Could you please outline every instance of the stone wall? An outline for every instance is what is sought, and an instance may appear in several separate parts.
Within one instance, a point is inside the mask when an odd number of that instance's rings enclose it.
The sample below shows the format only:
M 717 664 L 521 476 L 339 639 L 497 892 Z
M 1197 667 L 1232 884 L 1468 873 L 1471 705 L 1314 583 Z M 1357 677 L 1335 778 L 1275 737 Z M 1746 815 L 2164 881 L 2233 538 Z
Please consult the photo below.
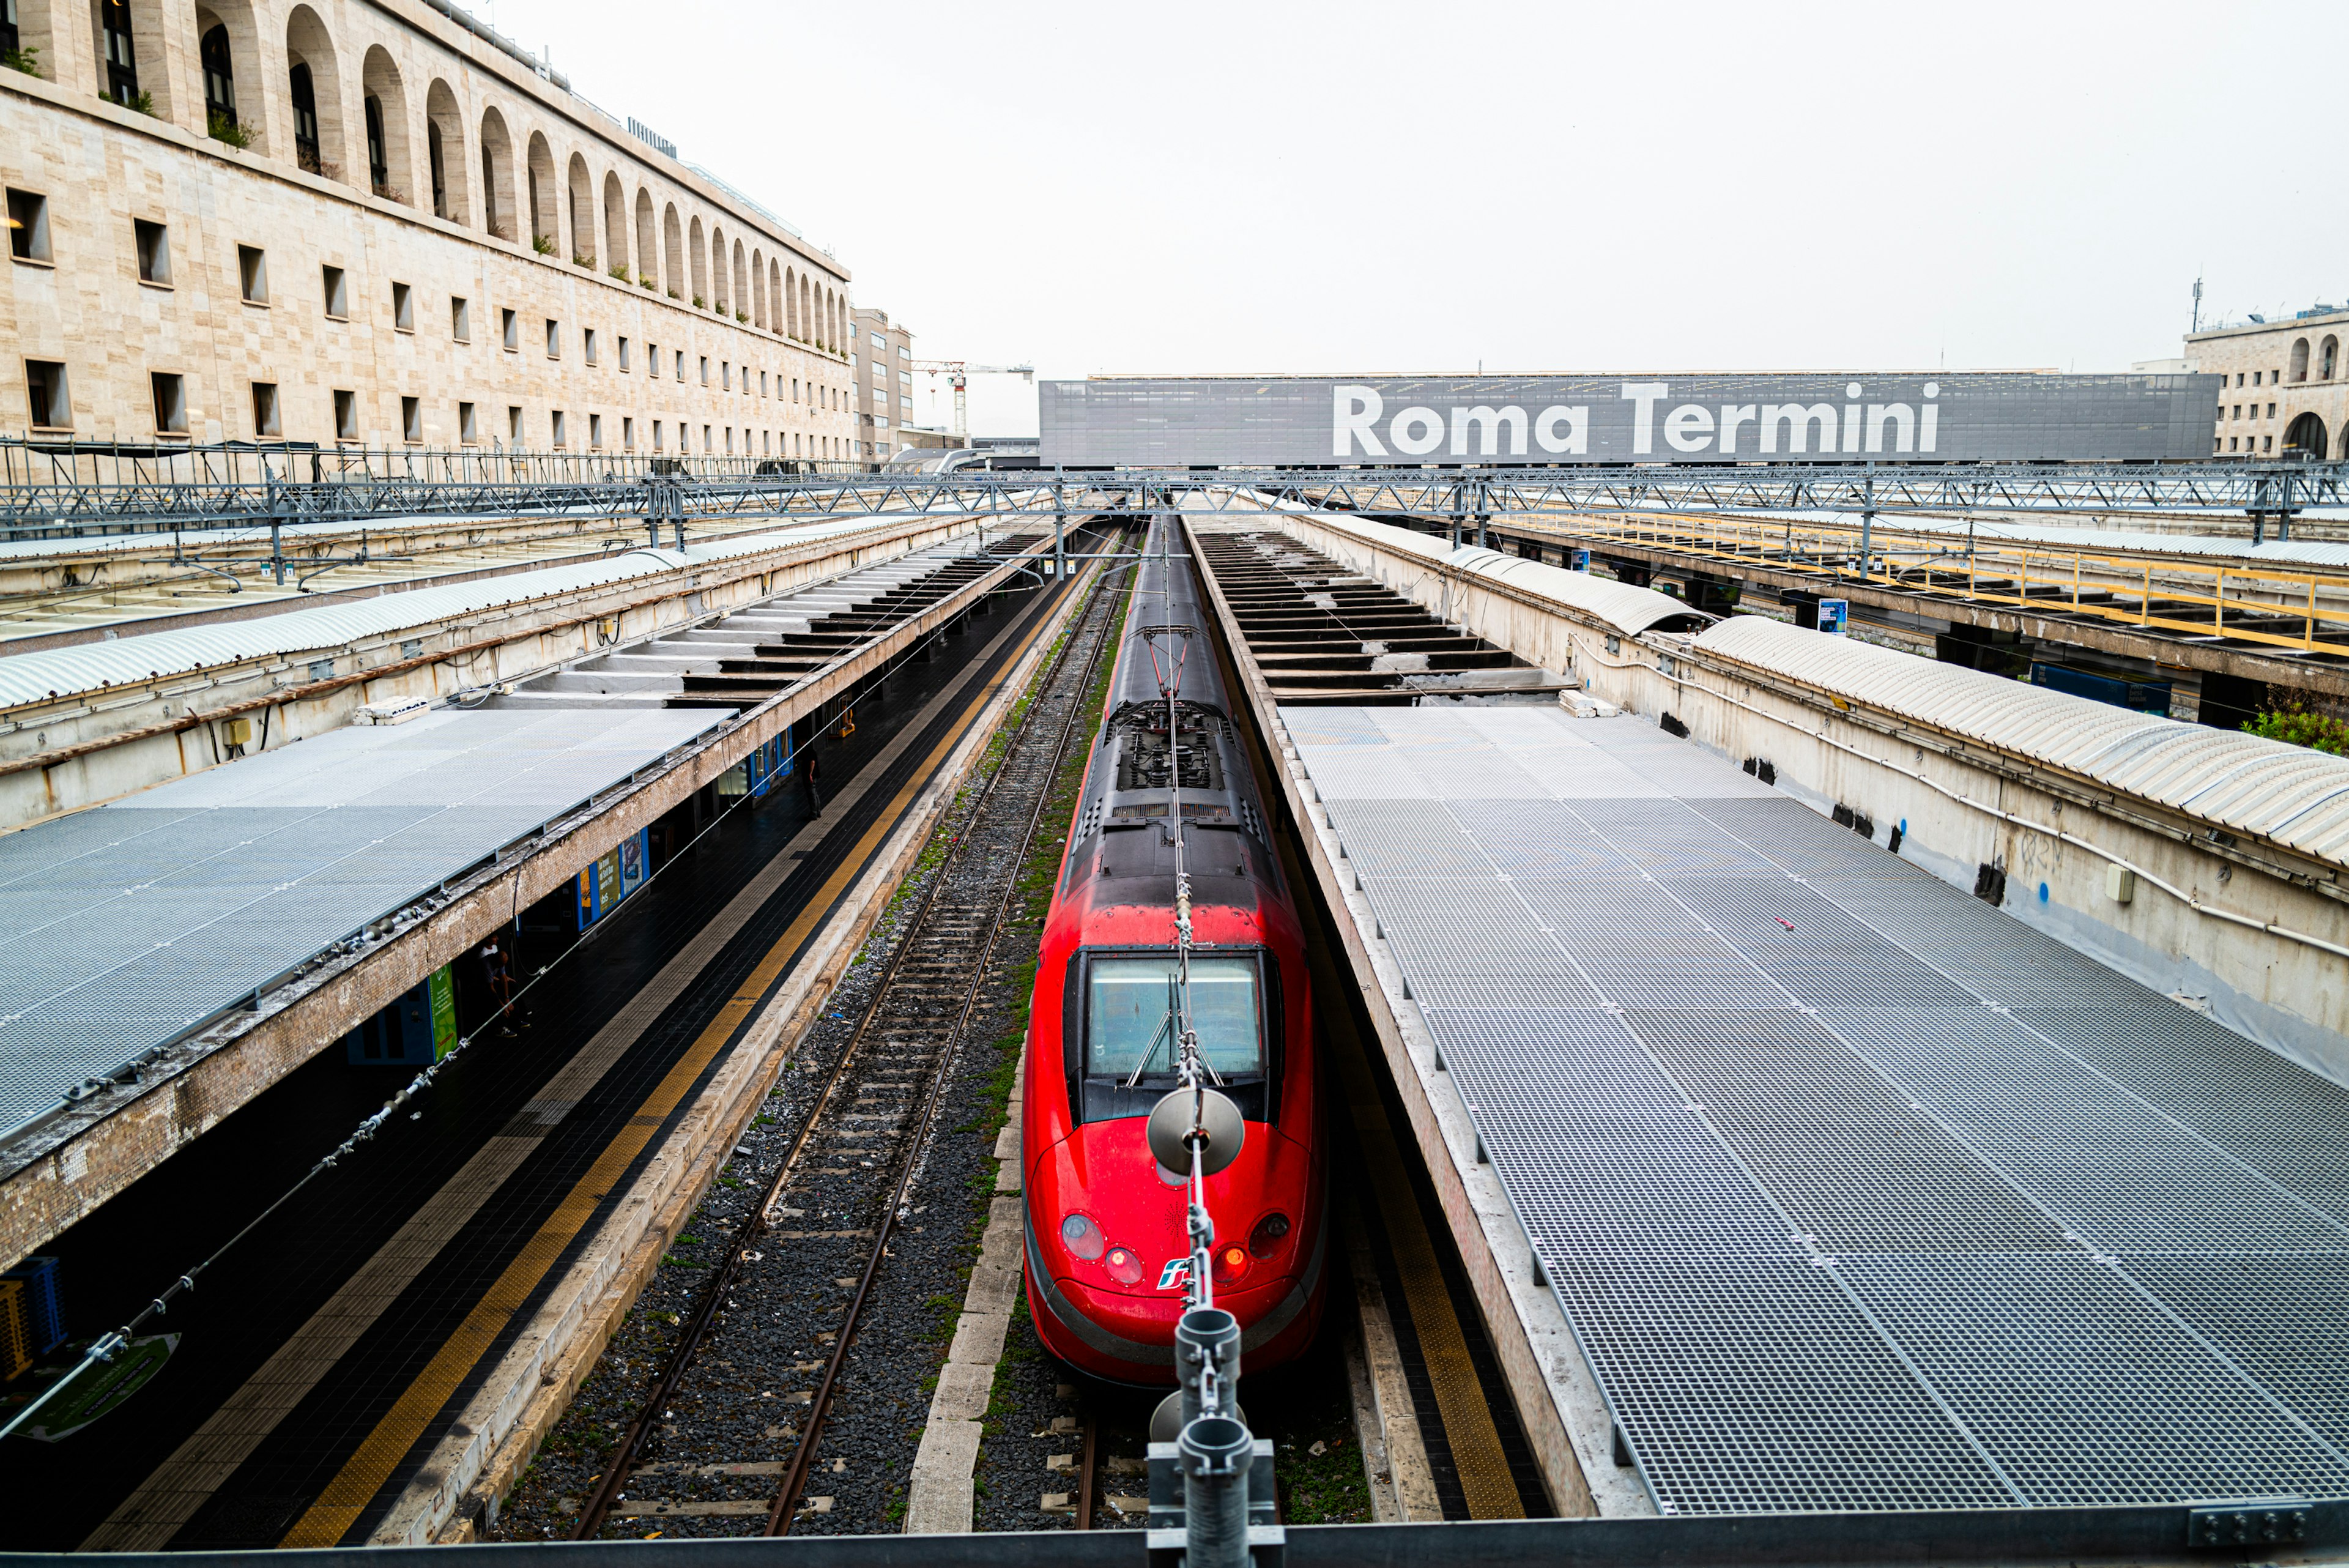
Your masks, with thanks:
M 844 460 L 856 432 L 845 326 L 847 275 L 835 261 L 687 167 L 648 149 L 605 115 L 423 5 L 352 0 L 135 0 L 130 8 L 144 111 L 107 99 L 103 45 L 78 0 L 17 0 L 24 44 L 38 49 L 39 76 L 0 68 L 0 181 L 47 200 L 46 257 L 14 258 L 0 285 L 0 316 L 16 347 L 0 361 L 0 432 L 69 431 L 82 440 L 254 440 L 526 448 L 563 448 L 640 452 L 679 448 Z M 229 45 L 235 129 L 208 109 L 200 41 L 217 26 Z M 70 424 L 36 423 L 27 390 L 28 361 L 65 366 Z M 153 375 L 181 377 L 182 428 L 159 431 Z M 142 282 L 140 222 L 162 227 L 162 275 Z M 290 82 L 307 69 L 316 134 L 298 137 Z M 246 300 L 240 246 L 262 255 L 266 297 Z M 254 384 L 277 388 L 275 430 L 259 428 Z

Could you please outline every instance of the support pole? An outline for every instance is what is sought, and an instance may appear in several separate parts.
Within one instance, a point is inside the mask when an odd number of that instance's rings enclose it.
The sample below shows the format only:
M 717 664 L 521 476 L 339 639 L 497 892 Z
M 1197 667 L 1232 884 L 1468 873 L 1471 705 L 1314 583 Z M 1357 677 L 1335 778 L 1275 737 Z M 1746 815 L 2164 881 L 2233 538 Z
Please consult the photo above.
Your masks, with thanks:
M 1860 571 L 1863 584 L 1869 579 L 1872 554 L 1872 524 L 1876 512 L 1874 495 L 1874 477 L 1871 472 L 1863 478 L 1863 491 L 1862 526 L 1860 546 Z
M 1064 534 L 1066 520 L 1065 488 L 1063 484 L 1056 481 L 1053 486 L 1054 523 L 1054 575 L 1057 579 L 1065 580 L 1067 570 Z

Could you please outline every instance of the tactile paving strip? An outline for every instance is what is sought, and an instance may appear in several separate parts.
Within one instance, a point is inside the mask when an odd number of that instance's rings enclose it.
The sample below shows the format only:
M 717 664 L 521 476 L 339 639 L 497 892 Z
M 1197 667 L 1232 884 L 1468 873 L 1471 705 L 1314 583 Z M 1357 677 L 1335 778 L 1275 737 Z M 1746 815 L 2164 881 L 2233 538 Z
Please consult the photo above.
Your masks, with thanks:
M 2089 1504 L 2349 1494 L 2349 1094 L 2067 948 L 1702 752 L 1632 721 L 1574 721 L 1548 709 L 1284 711 L 1371 907 L 1660 1508 L 1679 1513 Z

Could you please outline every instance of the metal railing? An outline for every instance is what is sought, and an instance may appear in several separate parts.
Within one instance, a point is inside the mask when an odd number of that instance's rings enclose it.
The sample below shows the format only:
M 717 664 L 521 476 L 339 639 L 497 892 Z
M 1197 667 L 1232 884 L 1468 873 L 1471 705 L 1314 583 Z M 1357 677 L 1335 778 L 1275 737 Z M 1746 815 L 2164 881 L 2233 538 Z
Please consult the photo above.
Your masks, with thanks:
M 1877 517 L 1870 525 L 1700 514 L 1625 516 L 1585 514 L 1575 518 L 1511 519 L 1508 527 L 1596 548 L 1612 541 L 1733 567 L 1760 566 L 1816 578 L 1824 594 L 1857 586 L 2044 612 L 2058 612 L 2135 627 L 2315 652 L 2349 654 L 2349 573 L 2262 566 L 2146 549 L 2127 550 L 1909 529 Z
M 819 514 L 873 511 L 1050 513 L 1053 494 L 1081 490 L 1143 505 L 1205 514 L 1255 507 L 1267 499 L 1396 520 L 1459 523 L 1577 516 L 1594 511 L 1811 510 L 1885 513 L 1997 511 L 2111 516 L 2132 513 L 2239 514 L 2282 527 L 2308 506 L 2349 506 L 2349 462 L 2102 465 L 1616 467 L 1526 471 L 1461 469 L 1027 470 L 887 474 L 872 463 L 626 453 L 221 445 L 191 448 L 0 441 L 0 535 L 34 536 L 279 515 L 320 518 L 461 513 L 497 514 L 564 508 L 626 513 L 641 506 L 644 478 L 665 474 L 689 485 L 695 508 L 736 511 L 757 505 Z

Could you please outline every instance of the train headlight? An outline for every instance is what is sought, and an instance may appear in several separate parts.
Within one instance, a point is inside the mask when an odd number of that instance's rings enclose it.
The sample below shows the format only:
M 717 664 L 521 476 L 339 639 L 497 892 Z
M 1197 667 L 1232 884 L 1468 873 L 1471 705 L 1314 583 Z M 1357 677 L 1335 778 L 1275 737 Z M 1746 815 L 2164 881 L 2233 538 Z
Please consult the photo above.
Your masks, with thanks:
M 1249 1238 L 1248 1250 L 1257 1260 L 1268 1260 L 1279 1251 L 1290 1234 L 1292 1221 L 1284 1214 L 1277 1211 L 1264 1216 L 1254 1228 Z
M 1247 1272 L 1249 1262 L 1248 1252 L 1238 1245 L 1226 1244 L 1213 1253 L 1212 1272 L 1215 1282 L 1223 1285 L 1236 1285 Z
M 1131 1249 L 1120 1245 L 1109 1248 L 1102 1261 L 1107 1272 L 1119 1283 L 1131 1286 L 1140 1282 L 1143 1272 L 1142 1262 Z
M 1065 1246 L 1078 1258 L 1089 1261 L 1099 1259 L 1105 1249 L 1105 1239 L 1100 1228 L 1087 1216 L 1081 1213 L 1072 1212 L 1065 1217 L 1061 1228 L 1061 1234 Z

